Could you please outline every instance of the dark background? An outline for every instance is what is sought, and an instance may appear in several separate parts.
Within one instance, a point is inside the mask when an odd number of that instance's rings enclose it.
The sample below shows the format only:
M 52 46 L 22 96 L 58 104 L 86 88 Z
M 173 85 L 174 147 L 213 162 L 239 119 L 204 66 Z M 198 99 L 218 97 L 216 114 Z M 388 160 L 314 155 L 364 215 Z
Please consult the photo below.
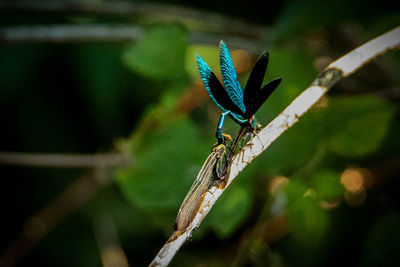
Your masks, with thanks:
M 231 51 L 242 87 L 258 55 L 267 48 L 271 55 L 266 81 L 280 76 L 284 81 L 256 115 L 264 126 L 277 115 L 331 62 L 367 41 L 397 26 L 400 10 L 388 1 L 165 1 L 100 1 L 0 1 L 0 164 L 1 182 L 0 265 L 19 266 L 139 266 L 148 265 L 171 233 L 178 208 L 215 140 L 215 130 L 220 111 L 207 95 L 202 85 L 194 59 L 195 52 L 200 54 L 218 74 L 218 41 L 223 38 Z M 180 249 L 171 266 L 395 266 L 400 245 L 399 182 L 399 52 L 392 51 L 335 85 L 326 97 L 246 169 L 224 194 L 191 239 Z M 50 157 L 88 155 L 90 167 L 76 168 L 63 158 L 52 168 L 46 159 L 34 167 L 28 166 L 43 153 L 50 153 Z M 239 127 L 228 119 L 223 130 L 234 135 Z M 22 163 L 18 166 L 8 160 L 12 152 L 30 153 L 16 156 Z M 109 156 L 99 165 L 94 162 L 95 154 Z

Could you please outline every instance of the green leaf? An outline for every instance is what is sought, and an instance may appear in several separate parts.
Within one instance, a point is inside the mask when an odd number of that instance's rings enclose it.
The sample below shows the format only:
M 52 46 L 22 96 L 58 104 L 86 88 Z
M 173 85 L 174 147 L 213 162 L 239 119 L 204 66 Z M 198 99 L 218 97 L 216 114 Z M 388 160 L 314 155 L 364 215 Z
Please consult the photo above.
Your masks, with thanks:
M 144 37 L 126 49 L 122 58 L 127 67 L 134 71 L 152 79 L 163 80 L 169 80 L 184 77 L 185 75 L 184 65 L 187 43 L 187 37 L 183 28 L 175 24 L 168 25 L 160 25 L 150 29 Z
M 306 249 L 306 250 L 315 248 L 321 241 L 327 229 L 329 221 L 328 215 L 318 206 L 318 202 L 313 198 L 304 193 L 309 189 L 299 181 L 291 180 L 289 184 L 284 190 L 288 200 L 286 209 L 288 218 L 288 222 L 292 231 L 293 237 L 295 241 Z
M 121 170 L 117 173 L 119 184 L 124 194 L 132 203 L 145 210 L 152 212 L 163 209 L 178 210 L 179 206 L 201 166 L 202 162 L 206 157 L 205 153 L 207 152 L 195 128 L 188 120 L 184 120 L 170 121 L 167 123 L 159 125 L 154 125 L 155 129 L 142 140 L 141 146 L 135 146 L 133 153 L 135 160 L 134 166 L 125 170 Z
M 230 187 L 226 189 L 209 214 L 211 226 L 215 231 L 220 238 L 226 238 L 242 223 L 249 211 L 251 199 L 248 190 L 248 188 L 243 186 L 243 184 L 236 180 Z
M 315 158 L 316 162 L 320 160 L 319 158 L 323 157 L 324 151 L 319 150 L 326 150 L 325 146 L 320 146 L 324 138 L 321 127 L 318 127 L 320 118 L 319 114 L 315 112 L 311 112 L 302 117 L 298 123 L 297 123 L 287 131 L 273 143 L 271 147 L 261 155 L 262 162 L 262 167 L 266 170 L 275 174 L 285 174 L 297 170 L 309 163 L 311 158 Z
M 379 147 L 386 135 L 392 118 L 394 113 L 394 109 L 390 104 L 379 98 L 371 96 L 363 96 L 361 97 L 348 97 L 332 98 L 327 108 L 323 123 L 327 125 L 326 127 L 330 148 L 339 155 L 345 157 L 356 157 L 365 156 L 374 152 Z

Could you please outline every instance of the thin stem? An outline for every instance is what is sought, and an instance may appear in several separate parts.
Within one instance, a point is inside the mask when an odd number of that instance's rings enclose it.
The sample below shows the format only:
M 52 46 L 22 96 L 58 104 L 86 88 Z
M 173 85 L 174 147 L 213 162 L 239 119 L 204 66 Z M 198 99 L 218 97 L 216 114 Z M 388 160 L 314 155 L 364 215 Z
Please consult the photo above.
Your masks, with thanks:
M 141 27 L 129 25 L 77 25 L 73 24 L 67 25 L 54 25 L 44 26 L 40 25 L 32 26 L 12 26 L 0 28 L 0 43 L 55 43 L 78 42 L 85 42 L 89 41 L 102 42 L 117 42 L 135 40 L 143 36 L 144 31 Z
M 199 20 L 206 24 L 206 29 L 216 30 L 226 32 L 237 35 L 245 36 L 257 39 L 265 34 L 266 28 L 262 25 L 251 23 L 242 19 L 228 16 L 206 10 L 202 10 L 178 5 L 150 2 L 152 3 L 125 1 L 99 2 L 95 3 L 63 1 L 2 1 L 0 4 L 0 10 L 17 11 L 53 12 L 84 13 L 85 15 L 92 14 L 116 16 L 124 16 L 128 17 L 137 16 L 146 17 L 150 19 L 158 18 L 160 20 L 171 18 L 180 21 L 184 23 L 188 21 Z
M 106 214 L 102 214 L 94 219 L 94 233 L 97 245 L 98 245 L 100 255 L 103 267 L 111 267 L 115 266 L 124 267 L 129 267 L 128 260 L 120 242 L 118 233 L 114 221 Z
M 95 154 L 55 154 L 33 153 L 7 152 L 0 152 L 0 164 L 7 165 L 13 165 L 33 167 L 50 167 L 73 168 L 107 167 L 123 166 L 130 163 L 131 159 L 126 156 L 117 153 Z
M 116 24 L 96 24 L 88 25 L 66 24 L 60 24 L 56 25 L 30 25 L 16 26 L 0 27 L 0 43 L 57 43 L 92 42 L 119 42 L 134 41 L 140 38 L 144 35 L 145 29 L 142 27 L 134 25 Z M 198 43 L 212 45 L 216 43 L 222 38 L 228 41 L 232 47 L 238 47 L 253 52 L 261 51 L 262 41 L 255 38 L 251 38 L 243 36 L 226 34 L 226 32 L 222 33 L 217 36 L 215 34 L 192 30 L 189 34 L 189 41 L 192 43 Z

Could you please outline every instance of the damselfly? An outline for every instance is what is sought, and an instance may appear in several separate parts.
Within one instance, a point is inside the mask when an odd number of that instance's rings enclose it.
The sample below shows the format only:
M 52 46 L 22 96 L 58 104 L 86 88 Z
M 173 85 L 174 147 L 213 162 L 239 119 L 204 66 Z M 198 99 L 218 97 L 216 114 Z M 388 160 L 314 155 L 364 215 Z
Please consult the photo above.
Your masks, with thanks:
M 219 179 L 219 174 L 218 172 L 220 165 L 221 160 L 225 152 L 226 147 L 224 144 L 220 144 L 215 146 L 210 154 L 207 158 L 202 167 L 199 173 L 185 198 L 179 210 L 174 227 L 176 232 L 177 231 L 181 232 L 185 230 L 192 221 L 201 203 L 204 196 L 207 191 L 215 181 Z
M 249 77 L 243 94 L 242 89 L 237 79 L 236 73 L 229 50 L 223 41 L 220 41 L 220 61 L 222 77 L 225 89 L 221 84 L 211 69 L 199 54 L 196 55 L 199 72 L 206 89 L 213 100 L 223 111 L 219 120 L 216 135 L 219 144 L 224 143 L 223 126 L 225 118 L 228 115 L 244 129 L 254 130 L 257 126 L 254 115 L 260 107 L 278 86 L 281 82 L 281 78 L 277 78 L 271 81 L 262 87 L 262 84 L 269 60 L 269 53 L 266 51 L 259 57 Z

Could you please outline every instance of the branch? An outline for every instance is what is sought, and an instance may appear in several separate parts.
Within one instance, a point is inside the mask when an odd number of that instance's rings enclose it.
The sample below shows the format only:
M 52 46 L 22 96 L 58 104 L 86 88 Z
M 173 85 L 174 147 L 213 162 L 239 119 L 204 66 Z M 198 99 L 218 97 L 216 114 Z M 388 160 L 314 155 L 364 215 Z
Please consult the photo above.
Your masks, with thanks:
M 177 20 L 187 24 L 188 21 L 199 20 L 206 24 L 206 29 L 217 30 L 221 32 L 227 32 L 238 35 L 246 36 L 258 39 L 265 34 L 266 27 L 258 24 L 251 23 L 242 19 L 231 17 L 218 13 L 205 10 L 196 9 L 183 6 L 163 3 L 157 3 L 153 2 L 149 3 L 143 2 L 119 1 L 92 3 L 86 3 L 66 1 L 5 1 L 0 3 L 0 10 L 7 10 L 45 12 L 70 12 L 99 15 L 125 16 L 130 18 L 133 16 L 146 16 L 151 19 L 168 20 L 169 19 Z
M 135 40 L 143 36 L 144 30 L 140 27 L 136 26 L 116 25 L 78 25 L 72 24 L 70 25 L 33 26 L 12 26 L 0 28 L 0 43 L 22 43 L 20 42 L 41 43 L 45 42 L 49 43 L 82 42 L 92 41 L 101 42 L 117 42 Z
M 121 154 L 113 153 L 87 155 L 83 154 L 48 154 L 30 153 L 8 152 L 0 152 L 0 164 L 36 167 L 53 167 L 76 168 L 98 167 L 102 168 L 122 166 L 130 163 L 131 159 Z
M 121 244 L 116 226 L 112 218 L 106 214 L 99 214 L 94 220 L 94 234 L 96 242 L 98 247 L 101 260 L 103 267 L 111 267 L 115 266 L 122 267 L 129 267 L 128 260 L 124 251 Z
M 262 48 L 263 39 L 259 36 L 267 36 L 268 28 L 262 25 L 249 22 L 242 19 L 228 16 L 219 13 L 176 5 L 157 3 L 133 2 L 119 1 L 95 3 L 82 3 L 66 1 L 21 1 L 2 1 L 0 5 L 0 12 L 20 11 L 49 12 L 54 13 L 58 12 L 81 13 L 85 16 L 89 14 L 98 15 L 127 16 L 125 17 L 139 16 L 148 21 L 179 21 L 191 30 L 189 39 L 193 43 L 214 44 L 222 38 L 230 43 L 233 48 L 237 47 L 258 53 Z M 145 30 L 141 27 L 132 25 L 108 25 L 104 24 L 96 25 L 86 25 L 66 24 L 68 25 L 34 26 L 11 26 L 0 28 L 0 43 L 38 43 L 93 42 L 119 42 L 136 40 L 142 36 Z
M 60 43 L 83 42 L 115 42 L 134 41 L 144 36 L 145 30 L 143 27 L 131 25 L 115 24 L 78 25 L 76 24 L 60 24 L 46 26 L 42 25 L 26 26 L 9 26 L 0 28 L 0 43 Z M 227 40 L 234 47 L 239 47 L 253 52 L 257 52 L 261 49 L 262 40 L 235 35 L 224 34 L 216 35 L 211 33 L 207 33 L 199 31 L 190 31 L 189 36 L 190 43 L 214 44 L 221 39 Z
M 149 266 L 167 266 L 184 242 L 190 237 L 192 233 L 200 224 L 219 197 L 240 172 L 255 158 L 264 151 L 283 133 L 297 122 L 301 116 L 305 114 L 333 85 L 341 79 L 350 75 L 374 58 L 385 53 L 389 50 L 394 49 L 398 49 L 400 45 L 400 26 L 368 42 L 332 63 L 295 99 L 269 124 L 243 147 L 241 151 L 234 156 L 229 174 L 226 178 L 227 182 L 225 187 L 212 186 L 205 195 L 196 215 L 184 232 L 174 232 L 161 249 Z

